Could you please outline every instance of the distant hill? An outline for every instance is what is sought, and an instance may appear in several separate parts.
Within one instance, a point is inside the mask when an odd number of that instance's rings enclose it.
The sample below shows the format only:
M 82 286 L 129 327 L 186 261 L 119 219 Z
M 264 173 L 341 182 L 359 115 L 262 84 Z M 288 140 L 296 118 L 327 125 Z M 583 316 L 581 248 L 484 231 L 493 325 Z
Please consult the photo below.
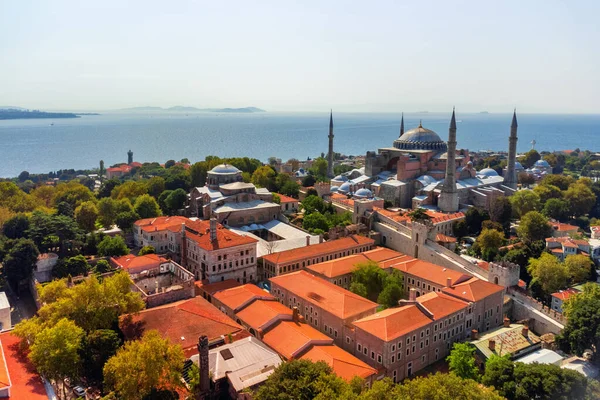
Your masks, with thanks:
M 229 113 L 247 113 L 266 112 L 265 110 L 255 107 L 231 108 L 208 108 L 202 109 L 194 107 L 184 106 L 175 106 L 168 108 L 156 107 L 152 107 L 147 106 L 143 107 L 137 107 L 121 109 L 115 111 L 124 112 L 206 112 Z
M 69 113 L 52 113 L 35 110 L 30 111 L 22 109 L 0 109 L 0 120 L 17 119 L 25 119 L 60 118 L 78 118 L 77 114 Z
M 0 106 L 0 110 L 17 110 L 24 111 L 28 109 L 26 109 L 21 107 L 11 106 Z

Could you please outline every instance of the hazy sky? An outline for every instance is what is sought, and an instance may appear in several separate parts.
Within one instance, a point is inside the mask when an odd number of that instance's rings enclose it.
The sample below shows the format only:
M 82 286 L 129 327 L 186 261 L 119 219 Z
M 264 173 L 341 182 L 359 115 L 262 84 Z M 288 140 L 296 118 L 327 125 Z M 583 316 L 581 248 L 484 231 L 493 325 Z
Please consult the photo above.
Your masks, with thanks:
M 158 106 L 188 105 L 200 107 L 255 106 L 274 111 L 320 111 L 332 108 L 337 111 L 447 111 L 454 105 L 463 112 L 474 111 L 508 112 L 516 105 L 521 112 L 559 112 L 598 113 L 600 109 L 600 1 L 588 1 L 413 1 L 205 1 L 54 1 L 0 0 L 0 104 L 45 109 L 110 109 L 145 105 Z

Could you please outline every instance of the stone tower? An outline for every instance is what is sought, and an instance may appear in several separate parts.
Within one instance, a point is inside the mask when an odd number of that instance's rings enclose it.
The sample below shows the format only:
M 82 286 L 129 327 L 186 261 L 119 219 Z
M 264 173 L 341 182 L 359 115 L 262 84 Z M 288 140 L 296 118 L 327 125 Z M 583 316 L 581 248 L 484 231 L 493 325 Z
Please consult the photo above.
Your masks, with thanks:
M 327 158 L 327 164 L 328 162 L 327 170 L 327 174 L 329 178 L 334 178 L 333 165 L 334 152 L 333 147 L 333 140 L 334 136 L 333 131 L 333 127 L 332 110 L 330 113 L 329 133 L 328 137 L 329 141 L 329 148 Z
M 455 112 L 453 108 L 453 112 L 449 129 L 449 137 L 447 145 L 447 149 L 446 172 L 442 190 L 438 199 L 438 207 L 445 212 L 454 212 L 458 211 L 459 203 L 458 195 L 456 187 L 456 164 L 455 160 L 456 156 L 456 127 Z
M 517 182 L 518 182 L 515 168 L 516 156 L 516 148 L 518 139 L 517 136 L 517 130 L 518 126 L 516 116 L 516 109 L 514 110 L 510 131 L 508 161 L 507 165 L 506 174 L 504 178 L 504 185 L 513 189 L 517 189 Z
M 501 262 L 493 262 L 489 263 L 488 276 L 488 282 L 496 284 L 505 287 L 509 287 L 518 285 L 519 281 L 520 273 L 520 265 L 504 261 Z
M 207 335 L 203 335 L 199 338 L 197 348 L 199 353 L 200 387 L 200 392 L 197 398 L 202 399 L 208 398 L 210 391 L 209 364 L 209 343 Z
M 400 132 L 399 137 L 403 137 L 402 136 L 404 133 L 404 125 L 403 112 L 402 114 L 400 128 Z
M 128 164 L 132 164 L 133 162 L 133 153 L 130 149 L 127 153 L 128 157 Z

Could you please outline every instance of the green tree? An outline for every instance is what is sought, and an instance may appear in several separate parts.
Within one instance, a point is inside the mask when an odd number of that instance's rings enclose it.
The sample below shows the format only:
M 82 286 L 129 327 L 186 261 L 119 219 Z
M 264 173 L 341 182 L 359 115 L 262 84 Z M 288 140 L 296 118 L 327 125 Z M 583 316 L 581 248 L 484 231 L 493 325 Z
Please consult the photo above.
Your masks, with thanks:
M 367 291 L 367 298 L 373 301 L 376 301 L 379 295 L 384 289 L 388 276 L 386 272 L 380 268 L 376 262 L 371 261 L 369 262 L 356 264 L 356 268 L 352 274 L 352 282 L 364 285 Z
M 560 190 L 565 191 L 567 190 L 569 186 L 575 182 L 574 178 L 568 175 L 552 174 L 546 176 L 540 181 L 540 185 L 549 186 L 557 186 Z
M 17 213 L 24 212 L 31 212 L 39 205 L 38 199 L 22 191 L 14 182 L 5 181 L 0 183 L 0 206 L 7 208 L 13 212 Z
M 26 233 L 29 228 L 29 218 L 24 214 L 18 214 L 5 221 L 2 227 L 2 232 L 7 238 L 14 239 L 18 239 L 26 237 Z
M 562 199 L 555 198 L 551 198 L 545 203 L 543 208 L 542 213 L 549 218 L 555 219 L 560 221 L 564 221 L 568 218 L 571 213 L 571 210 L 568 202 Z
M 468 235 L 468 228 L 466 223 L 465 220 L 461 220 L 456 222 L 453 224 L 453 233 L 455 237 L 460 238 L 464 237 L 464 236 Z
M 159 198 L 158 197 L 165 189 L 165 179 L 161 177 L 157 176 L 153 177 L 146 182 L 147 188 L 147 193 L 155 198 Z
M 550 199 L 562 199 L 562 194 L 561 190 L 557 186 L 551 185 L 543 185 L 541 184 L 536 186 L 533 190 L 540 198 L 541 203 L 544 204 Z
M 494 257 L 498 253 L 498 248 L 502 246 L 504 242 L 504 234 L 495 229 L 483 229 L 481 233 L 477 239 L 477 243 L 481 250 L 483 256 L 486 261 L 493 261 Z
M 95 227 L 95 223 L 98 217 L 98 210 L 94 202 L 88 201 L 80 204 L 75 210 L 75 218 L 80 228 L 88 232 L 94 231 Z
M 193 164 L 190 168 L 190 172 L 191 186 L 194 187 L 200 187 L 205 185 L 207 176 L 208 169 L 206 161 L 201 161 L 203 162 L 198 162 Z
M 431 218 L 428 214 L 427 214 L 425 209 L 419 207 L 415 209 L 407 215 L 411 218 L 412 221 L 420 223 L 424 223 L 426 224 L 430 222 Z
M 588 283 L 583 286 L 583 291 L 575 296 L 572 296 L 563 303 L 563 314 L 568 319 L 564 329 L 558 338 L 558 343 L 563 350 L 569 353 L 574 353 L 581 356 L 585 350 L 589 349 L 593 352 L 595 361 L 598 361 L 598 349 L 600 349 L 600 286 L 593 283 Z
M 156 252 L 154 247 L 150 245 L 148 245 L 141 248 L 138 254 L 138 256 L 142 256 L 148 254 L 155 254 Z
M 259 388 L 254 397 L 257 400 L 269 400 L 273 399 L 288 400 L 335 399 L 340 397 L 343 393 L 349 389 L 345 381 L 332 374 L 332 369 L 325 363 L 321 361 L 314 363 L 307 360 L 293 360 L 281 364 L 275 370 Z
M 386 284 L 382 291 L 379 294 L 377 298 L 377 302 L 387 308 L 394 307 L 398 305 L 398 301 L 403 297 L 403 291 L 402 287 L 395 283 L 389 283 L 391 284 Z
M 491 388 L 485 387 L 470 379 L 463 379 L 454 374 L 444 374 L 438 373 L 424 377 L 418 377 L 395 387 L 392 396 L 388 399 L 407 400 L 453 400 L 458 399 L 481 400 L 501 400 L 504 398 Z
M 532 149 L 523 155 L 523 156 L 520 160 L 520 161 L 524 168 L 531 168 L 535 163 L 536 162 L 541 159 L 541 158 L 540 154 L 534 149 Z
M 182 189 L 180 188 L 175 190 L 170 192 L 170 193 L 164 201 L 169 213 L 174 214 L 180 209 L 184 207 L 187 197 L 187 193 Z
M 145 194 L 138 197 L 135 202 L 134 207 L 134 211 L 142 218 L 153 218 L 161 215 L 160 209 L 158 204 L 154 198 L 149 195 Z
M 103 370 L 105 381 L 105 386 L 113 390 L 122 398 L 134 400 L 141 399 L 155 389 L 174 389 L 181 385 L 181 374 L 185 358 L 180 345 L 171 345 L 168 340 L 161 338 L 158 332 L 152 330 L 145 333 L 141 340 L 127 342 L 124 346 L 117 351 L 116 355 L 110 358 L 106 363 Z
M 112 269 L 108 261 L 104 260 L 99 260 L 94 267 L 94 272 L 98 274 L 102 274 L 107 272 L 111 270 Z
M 270 190 L 275 190 L 276 188 L 275 181 L 276 173 L 271 166 L 266 165 L 260 167 L 254 171 L 251 178 L 251 182 L 257 186 L 262 188 L 266 188 Z
M 126 198 L 133 202 L 139 197 L 146 194 L 148 189 L 146 183 L 142 181 L 126 181 L 113 189 L 111 193 L 111 198 L 118 200 Z
M 326 180 L 327 178 L 327 170 L 328 164 L 326 159 L 321 157 L 314 160 L 311 169 L 310 167 L 310 171 L 317 179 L 318 180 Z
M 106 236 L 98 245 L 98 255 L 105 257 L 112 257 L 121 256 L 129 254 L 129 250 L 126 245 L 124 239 L 118 235 L 114 237 Z
M 541 207 L 540 198 L 538 194 L 531 190 L 519 190 L 510 197 L 510 199 L 513 211 L 518 218 L 522 218 L 526 214 L 531 211 L 538 211 Z
M 569 279 L 569 273 L 564 264 L 559 261 L 556 257 L 548 253 L 543 253 L 538 259 L 530 258 L 527 270 L 533 279 L 539 283 L 546 295 L 548 295 L 566 287 Z
M 596 196 L 588 186 L 579 182 L 570 185 L 564 196 L 565 199 L 570 206 L 571 214 L 576 217 L 588 214 L 592 208 L 596 203 Z
M 313 233 L 318 230 L 326 233 L 329 229 L 329 223 L 327 219 L 324 215 L 317 211 L 305 216 L 303 220 L 303 228 Z
M 84 376 L 99 385 L 103 380 L 103 368 L 108 359 L 115 355 L 121 344 L 121 340 L 116 331 L 109 329 L 99 329 L 89 333 L 84 337 L 82 347 L 80 351 L 80 356 L 82 360 Z
M 10 284 L 14 287 L 18 287 L 18 283 L 26 279 L 30 278 L 34 267 L 36 264 L 39 252 L 33 241 L 29 239 L 17 239 L 9 241 L 5 244 L 5 248 L 9 249 L 3 260 L 3 273 Z
M 302 180 L 302 186 L 305 187 L 313 187 L 316 182 L 316 181 L 315 177 L 311 175 L 306 175 Z
M 74 216 L 74 209 L 71 205 L 71 204 L 65 201 L 62 201 L 56 205 L 57 215 L 64 216 L 69 218 L 73 218 Z
M 100 160 L 99 165 L 99 176 L 101 180 L 103 176 L 104 176 L 106 171 L 105 170 L 104 160 Z
M 466 379 L 471 379 L 478 381 L 480 376 L 480 372 L 475 362 L 475 356 L 474 356 L 476 348 L 472 344 L 464 342 L 466 343 L 454 343 L 450 354 L 446 359 L 449 365 L 450 371 L 460 377 Z
M 318 212 L 323 214 L 328 211 L 331 211 L 328 205 L 319 197 L 314 195 L 310 195 L 305 198 L 301 203 L 304 210 L 305 215 L 309 215 L 314 212 Z
M 281 198 L 277 193 L 273 193 L 272 195 L 272 199 L 273 203 L 280 204 L 281 204 Z
M 570 255 L 565 258 L 564 264 L 568 272 L 572 284 L 584 282 L 588 280 L 590 276 L 592 271 L 593 263 L 591 259 L 587 256 L 580 254 L 576 255 Z
M 97 204 L 98 214 L 98 219 L 101 225 L 105 228 L 111 228 L 115 221 L 117 214 L 117 201 L 110 197 L 106 197 L 101 199 Z
M 35 343 L 31 346 L 29 356 L 32 363 L 38 372 L 55 383 L 57 389 L 58 389 L 58 382 L 62 382 L 66 378 L 76 378 L 79 370 L 81 361 L 79 353 L 84 335 L 84 331 L 68 319 L 63 318 L 52 327 L 45 328 L 37 335 Z M 63 398 L 66 399 L 66 393 L 65 386 L 63 385 Z M 55 391 L 60 394 L 59 390 Z
M 470 207 L 465 214 L 465 220 L 469 234 L 478 234 L 481 230 L 482 225 L 483 221 L 484 221 L 490 218 L 485 211 L 476 207 Z
M 363 283 L 355 282 L 351 282 L 349 289 L 352 292 L 362 297 L 367 298 L 368 296 L 368 292 L 366 287 Z
M 87 274 L 89 267 L 88 263 L 84 256 L 80 255 L 66 259 L 63 259 L 59 261 L 57 265 L 52 272 L 54 276 L 60 278 L 64 278 L 70 275 L 70 276 L 74 277 L 82 275 Z
M 169 160 L 167 161 L 166 161 L 165 165 L 165 169 L 168 169 L 174 166 L 175 166 L 176 163 L 175 160 Z
M 118 214 L 115 221 L 117 226 L 123 231 L 128 232 L 132 230 L 133 225 L 136 221 L 140 219 L 140 216 L 136 212 L 132 211 L 122 212 Z
M 292 180 L 288 180 L 280 189 L 280 193 L 294 198 L 297 198 L 299 194 L 300 185 L 294 181 Z
M 520 239 L 526 243 L 529 243 L 542 240 L 542 242 L 546 238 L 552 236 L 552 227 L 550 226 L 546 217 L 537 211 L 531 211 L 523 216 L 517 229 L 517 233 Z
M 74 211 L 81 203 L 89 201 L 95 201 L 94 195 L 89 188 L 76 181 L 71 181 L 66 183 L 61 183 L 56 186 L 55 191 L 54 204 L 58 204 L 62 202 L 67 202 Z

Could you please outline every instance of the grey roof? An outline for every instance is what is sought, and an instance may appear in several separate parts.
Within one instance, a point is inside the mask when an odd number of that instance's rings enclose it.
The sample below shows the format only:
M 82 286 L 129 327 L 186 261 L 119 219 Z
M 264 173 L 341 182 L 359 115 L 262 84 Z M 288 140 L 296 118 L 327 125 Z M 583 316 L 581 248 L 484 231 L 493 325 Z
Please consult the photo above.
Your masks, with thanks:
M 234 166 L 233 165 L 225 164 L 221 164 L 216 166 L 211 170 L 210 169 L 209 173 L 216 174 L 232 174 L 242 172 Z
M 206 186 L 202 186 L 204 187 L 197 187 L 195 188 L 199 193 L 203 194 L 207 194 L 211 199 L 212 200 L 218 199 L 223 197 L 223 194 L 218 190 L 212 189 Z
M 251 183 L 239 182 L 232 182 L 234 183 L 223 184 L 218 187 L 228 190 L 237 190 L 255 188 L 255 185 Z
M 424 143 L 429 142 L 440 142 L 442 141 L 440 137 L 434 131 L 424 128 L 421 125 L 418 127 L 410 130 L 404 133 L 402 137 L 398 139 L 398 141 L 407 142 L 420 142 Z
M 265 209 L 274 207 L 279 208 L 280 206 L 275 203 L 266 202 L 261 200 L 254 200 L 246 202 L 230 203 L 226 203 L 222 206 L 215 209 L 214 212 L 217 213 L 230 212 L 251 209 L 261 209 L 261 208 Z
M 498 174 L 494 169 L 490 168 L 485 168 L 477 172 L 477 175 L 480 175 L 488 177 L 494 176 L 498 176 Z
M 551 350 L 547 349 L 540 349 L 531 353 L 530 353 L 525 356 L 515 360 L 526 364 L 536 363 L 545 364 L 554 364 L 559 365 L 563 358 L 562 356 L 555 352 Z

